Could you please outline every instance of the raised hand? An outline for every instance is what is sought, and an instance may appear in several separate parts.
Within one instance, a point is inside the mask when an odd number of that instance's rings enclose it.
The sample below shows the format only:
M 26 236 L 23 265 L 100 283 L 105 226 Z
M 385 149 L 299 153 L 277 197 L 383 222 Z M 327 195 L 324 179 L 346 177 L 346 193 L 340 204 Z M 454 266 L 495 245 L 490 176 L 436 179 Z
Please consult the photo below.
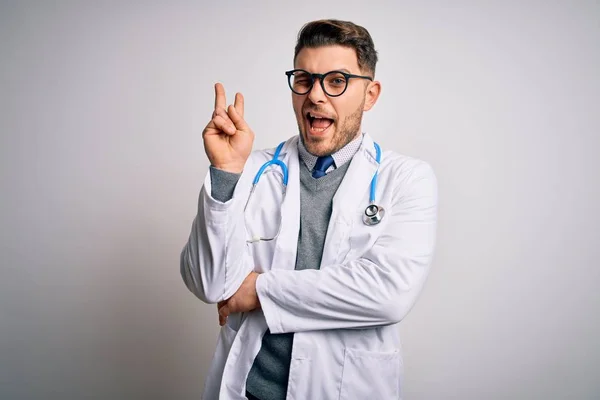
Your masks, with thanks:
M 251 151 L 254 138 L 254 134 L 244 120 L 244 99 L 241 93 L 236 93 L 235 102 L 226 109 L 226 101 L 225 90 L 222 84 L 218 83 L 215 86 L 215 108 L 211 120 L 205 128 L 203 132 L 204 147 L 209 160 L 213 167 L 230 172 L 241 173 Z

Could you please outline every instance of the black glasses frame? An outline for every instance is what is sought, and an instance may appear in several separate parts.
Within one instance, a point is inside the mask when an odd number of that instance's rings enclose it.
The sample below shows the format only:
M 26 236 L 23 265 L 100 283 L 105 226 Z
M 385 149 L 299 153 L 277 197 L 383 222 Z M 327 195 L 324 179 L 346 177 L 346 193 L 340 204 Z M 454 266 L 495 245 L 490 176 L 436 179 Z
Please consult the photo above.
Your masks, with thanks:
M 309 93 L 312 89 L 314 85 L 315 79 L 318 78 L 322 89 L 325 94 L 330 97 L 338 97 L 345 93 L 348 87 L 349 82 L 351 78 L 367 79 L 368 80 L 373 81 L 373 78 L 369 76 L 365 76 L 346 73 L 338 70 L 330 71 L 324 74 L 311 73 L 305 70 L 301 69 L 293 69 L 285 72 L 288 78 L 288 84 L 291 90 L 296 94 L 301 95 L 305 95 Z M 325 77 L 333 73 L 337 73 L 343 75 L 346 80 L 346 85 L 344 89 L 341 93 L 334 95 L 329 94 L 325 88 L 324 83 Z M 302 93 L 294 90 L 292 83 L 292 79 L 295 72 L 303 72 L 311 77 L 311 84 L 307 91 Z

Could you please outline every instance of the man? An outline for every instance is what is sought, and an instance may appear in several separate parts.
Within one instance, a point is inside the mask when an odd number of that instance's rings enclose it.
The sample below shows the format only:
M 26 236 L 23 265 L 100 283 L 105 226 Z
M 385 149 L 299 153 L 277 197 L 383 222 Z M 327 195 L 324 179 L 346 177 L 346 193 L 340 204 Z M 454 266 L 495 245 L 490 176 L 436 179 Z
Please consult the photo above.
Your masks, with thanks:
M 400 399 L 402 366 L 398 324 L 413 306 L 428 274 L 434 248 L 437 207 L 437 188 L 434 174 L 427 163 L 386 150 L 382 155 L 370 135 L 361 132 L 362 113 L 374 107 L 382 87 L 374 78 L 377 55 L 368 30 L 347 21 L 323 20 L 306 24 L 300 32 L 294 55 L 294 69 L 287 72 L 299 133 L 274 150 L 251 152 L 254 134 L 245 122 L 243 96 L 236 93 L 235 103 L 227 108 L 223 86 L 217 83 L 214 115 L 202 134 L 211 166 L 200 195 L 198 212 L 189 240 L 181 254 L 181 274 L 188 288 L 205 303 L 217 303 L 221 330 L 215 355 L 205 386 L 204 399 Z M 252 192 L 253 180 L 261 166 L 275 159 L 284 163 L 266 166 Z M 281 184 L 286 175 L 289 181 L 284 191 Z M 379 209 L 366 209 L 371 200 Z

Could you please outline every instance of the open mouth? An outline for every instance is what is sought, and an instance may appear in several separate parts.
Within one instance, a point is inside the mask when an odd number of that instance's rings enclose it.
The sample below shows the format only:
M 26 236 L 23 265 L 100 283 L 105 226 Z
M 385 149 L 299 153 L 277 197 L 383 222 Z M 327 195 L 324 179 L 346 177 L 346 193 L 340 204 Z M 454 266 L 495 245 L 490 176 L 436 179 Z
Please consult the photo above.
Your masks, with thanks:
M 310 133 L 316 135 L 322 135 L 333 125 L 334 121 L 333 119 L 329 118 L 310 112 L 306 113 L 306 118 L 309 124 L 310 128 Z

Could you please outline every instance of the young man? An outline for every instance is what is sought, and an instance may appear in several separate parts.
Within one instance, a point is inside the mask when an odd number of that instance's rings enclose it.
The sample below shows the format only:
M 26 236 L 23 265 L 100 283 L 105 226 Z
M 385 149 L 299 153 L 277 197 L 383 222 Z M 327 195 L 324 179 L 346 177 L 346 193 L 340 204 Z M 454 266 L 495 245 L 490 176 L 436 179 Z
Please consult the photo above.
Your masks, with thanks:
M 434 248 L 437 210 L 437 186 L 433 170 L 423 161 L 379 149 L 371 136 L 361 131 L 362 113 L 374 107 L 382 86 L 374 78 L 377 55 L 368 30 L 347 21 L 322 20 L 305 24 L 298 37 L 293 70 L 286 72 L 300 134 L 287 140 L 277 149 L 251 152 L 254 135 L 244 120 L 243 95 L 236 94 L 235 103 L 227 108 L 223 87 L 217 83 L 214 115 L 202 134 L 211 166 L 200 194 L 198 213 L 189 239 L 181 254 L 181 274 L 188 288 L 205 303 L 218 303 L 221 331 L 213 363 L 205 385 L 204 399 L 397 399 L 401 398 L 402 366 L 398 325 L 414 304 L 428 274 Z

